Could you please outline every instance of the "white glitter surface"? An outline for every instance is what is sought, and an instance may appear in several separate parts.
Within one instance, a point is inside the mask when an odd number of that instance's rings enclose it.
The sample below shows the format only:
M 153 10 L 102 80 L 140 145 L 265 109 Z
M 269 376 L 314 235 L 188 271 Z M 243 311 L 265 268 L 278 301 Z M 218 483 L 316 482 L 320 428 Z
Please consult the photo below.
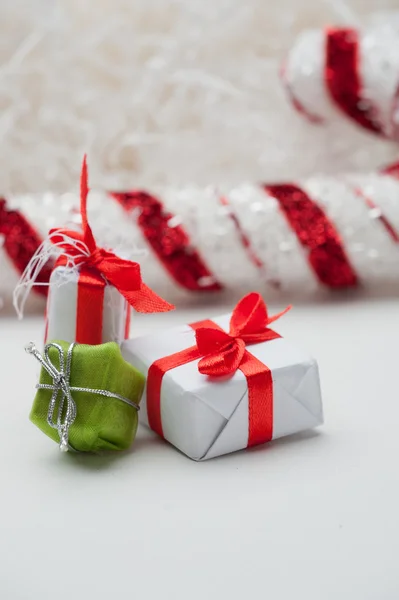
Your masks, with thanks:
M 189 235 L 193 247 L 199 249 L 200 254 L 205 263 L 210 266 L 216 281 L 227 287 L 246 286 L 255 280 L 258 274 L 256 270 L 248 259 L 248 255 L 240 241 L 233 221 L 229 215 L 229 207 L 221 205 L 222 191 L 213 187 L 203 188 L 191 187 L 178 190 L 170 189 L 161 192 L 160 197 L 170 211 L 180 217 L 179 222 Z
M 378 107 L 378 115 L 383 125 L 385 134 L 392 138 L 395 134 L 393 119 L 394 104 L 393 100 L 399 87 L 399 27 L 393 27 L 391 23 L 381 27 L 367 31 L 360 37 L 360 76 L 363 83 L 362 97 L 372 102 L 373 106 Z
M 381 209 L 381 213 L 388 218 L 395 230 L 399 232 L 399 213 L 398 209 L 399 197 L 399 180 L 387 175 L 370 174 L 366 176 L 354 175 L 348 176 L 347 179 L 354 185 L 360 188 L 365 196 L 371 200 Z
M 280 210 L 277 201 L 269 195 L 259 186 L 246 185 L 233 189 L 229 195 L 233 202 L 240 220 L 248 238 L 252 242 L 255 252 L 264 264 L 265 273 L 264 284 L 279 289 L 294 291 L 298 291 L 298 286 L 305 290 L 312 290 L 317 286 L 301 246 Z
M 298 37 L 286 63 L 285 79 L 295 97 L 309 114 L 320 119 L 332 118 L 336 117 L 336 109 L 330 101 L 328 95 L 324 82 L 324 50 L 325 36 L 322 30 L 304 32 Z
M 374 285 L 379 282 L 383 282 L 390 278 L 399 280 L 399 244 L 395 243 L 367 204 L 364 198 L 354 192 L 353 188 L 346 182 L 331 178 L 312 178 L 304 183 L 302 187 L 321 207 L 327 216 L 335 225 L 343 242 L 346 253 L 361 282 L 366 285 Z M 396 205 L 399 210 L 399 198 Z

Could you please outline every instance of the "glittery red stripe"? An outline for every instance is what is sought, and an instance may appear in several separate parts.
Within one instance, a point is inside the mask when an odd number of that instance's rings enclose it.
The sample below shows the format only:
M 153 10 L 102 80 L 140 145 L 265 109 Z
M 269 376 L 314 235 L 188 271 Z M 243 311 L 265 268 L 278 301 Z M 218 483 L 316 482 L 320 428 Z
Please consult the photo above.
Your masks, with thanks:
M 7 209 L 7 205 L 5 199 L 0 199 L 0 232 L 4 237 L 4 241 L 3 246 L 15 268 L 21 274 L 24 270 L 41 243 L 40 236 L 20 212 Z M 44 267 L 38 276 L 36 281 L 39 283 L 48 283 L 51 272 L 51 265 Z M 48 286 L 38 286 L 34 288 L 39 294 L 47 295 Z
M 375 133 L 383 134 L 382 127 L 378 119 L 376 107 L 368 100 L 362 97 L 362 84 L 359 73 L 359 43 L 357 30 L 350 28 L 327 29 L 326 36 L 325 83 L 333 99 L 340 109 L 361 126 Z
M 391 175 L 392 177 L 397 178 L 399 179 L 399 162 L 398 162 L 387 166 L 380 171 L 383 174 Z
M 358 196 L 362 198 L 367 206 L 371 209 L 379 211 L 379 213 L 377 217 L 380 222 L 395 243 L 399 243 L 399 234 L 385 215 L 382 214 L 380 207 L 376 205 L 374 201 L 367 197 L 360 188 L 355 188 L 354 191 Z
M 286 63 L 283 63 L 280 70 L 280 78 L 285 88 L 289 98 L 293 106 L 297 112 L 305 116 L 310 122 L 317 124 L 323 123 L 323 119 L 317 115 L 310 112 L 300 101 L 296 96 L 289 81 L 288 80 L 286 71 L 287 71 Z
M 201 291 L 218 290 L 222 288 L 205 264 L 198 251 L 191 246 L 189 237 L 182 226 L 178 224 L 174 226 L 170 222 L 173 217 L 171 213 L 165 211 L 161 202 L 156 198 L 144 192 L 135 191 L 126 193 L 112 193 L 113 197 L 118 201 L 127 212 L 137 211 L 137 222 L 145 238 L 169 274 L 183 287 L 192 291 Z
M 245 233 L 241 226 L 240 222 L 237 216 L 233 211 L 226 197 L 221 197 L 220 201 L 222 205 L 228 207 L 229 210 L 228 215 L 233 222 L 237 231 L 240 240 L 250 260 L 258 269 L 263 270 L 264 268 L 264 264 L 262 260 L 258 257 L 253 248 L 248 237 Z
M 279 202 L 280 207 L 301 244 L 308 252 L 308 259 L 310 264 L 321 283 L 331 287 L 355 286 L 358 282 L 357 277 L 344 250 L 343 244 L 337 231 L 332 223 L 317 204 L 298 186 L 290 184 L 264 185 L 264 190 Z

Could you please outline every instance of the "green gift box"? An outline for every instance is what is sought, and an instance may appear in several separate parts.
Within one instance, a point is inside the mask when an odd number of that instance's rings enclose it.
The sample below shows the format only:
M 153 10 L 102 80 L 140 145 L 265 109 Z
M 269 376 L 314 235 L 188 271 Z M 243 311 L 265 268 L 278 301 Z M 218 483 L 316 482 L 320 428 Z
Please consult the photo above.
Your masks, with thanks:
M 118 344 L 112 342 L 94 346 L 56 341 L 46 345 L 43 357 L 31 343 L 26 349 L 40 361 L 42 366 L 38 388 L 30 415 L 31 421 L 53 440 L 60 443 L 61 450 L 71 449 L 82 452 L 96 452 L 106 450 L 122 450 L 128 448 L 132 443 L 137 432 L 139 404 L 146 380 L 142 374 L 123 359 Z

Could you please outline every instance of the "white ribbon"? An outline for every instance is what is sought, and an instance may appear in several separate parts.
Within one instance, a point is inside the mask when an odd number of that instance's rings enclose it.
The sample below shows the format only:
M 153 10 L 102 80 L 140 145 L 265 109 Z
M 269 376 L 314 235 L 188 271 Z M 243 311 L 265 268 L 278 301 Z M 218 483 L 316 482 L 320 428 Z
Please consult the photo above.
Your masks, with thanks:
M 76 260 L 79 259 L 78 264 L 81 262 L 81 259 L 90 256 L 90 252 L 86 244 L 65 234 L 60 230 L 53 230 L 38 248 L 30 260 L 21 276 L 19 281 L 14 290 L 13 297 L 13 304 L 19 319 L 22 319 L 25 303 L 33 286 L 49 286 L 49 282 L 37 283 L 36 281 L 42 269 L 51 259 L 55 259 L 62 255 L 67 259 L 66 266 L 74 271 L 68 273 L 69 278 L 76 275 L 77 269 Z M 73 254 L 69 254 L 64 250 L 67 245 L 72 246 L 75 250 Z

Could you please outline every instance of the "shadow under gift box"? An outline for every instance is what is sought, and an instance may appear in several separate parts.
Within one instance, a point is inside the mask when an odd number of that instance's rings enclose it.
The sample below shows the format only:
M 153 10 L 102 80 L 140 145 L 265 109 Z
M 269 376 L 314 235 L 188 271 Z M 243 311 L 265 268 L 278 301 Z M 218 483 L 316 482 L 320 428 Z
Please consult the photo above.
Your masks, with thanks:
M 161 419 L 164 438 L 192 459 L 199 461 L 240 450 L 248 447 L 249 425 L 249 412 L 247 380 L 240 369 L 230 378 L 211 378 L 198 372 L 198 359 L 168 371 L 163 376 L 161 390 Z M 270 341 L 248 345 L 246 350 L 258 359 L 271 370 L 273 382 L 272 440 L 314 427 L 323 423 L 323 416 L 318 367 L 314 359 L 282 338 Z M 122 345 L 122 354 L 127 361 L 147 376 L 149 367 L 157 360 L 181 351 L 195 345 L 195 331 L 187 325 L 159 333 L 124 341 Z M 147 405 L 152 399 L 146 396 L 147 385 L 143 395 L 140 418 L 141 422 L 148 425 Z M 225 315 L 211 320 L 228 332 L 230 315 Z
M 71 391 L 77 408 L 77 417 L 69 429 L 69 442 L 72 448 L 81 452 L 94 452 L 106 450 L 123 450 L 131 445 L 135 437 L 138 424 L 138 416 L 136 408 L 118 399 L 82 391 Z M 105 390 L 118 394 L 139 405 L 144 386 L 144 376 L 123 360 L 119 345 L 111 342 L 94 346 L 76 344 L 73 350 L 69 386 Z M 38 389 L 30 415 L 31 421 L 48 436 L 59 443 L 59 432 L 50 426 L 47 421 L 50 399 L 53 391 L 46 389 Z M 49 358 L 56 369 L 60 371 L 60 355 L 54 347 L 50 347 Z M 53 379 L 43 367 L 40 376 L 40 384 L 53 385 Z M 63 341 L 57 341 L 66 356 L 70 344 Z M 59 391 L 56 407 L 60 401 L 61 394 Z

